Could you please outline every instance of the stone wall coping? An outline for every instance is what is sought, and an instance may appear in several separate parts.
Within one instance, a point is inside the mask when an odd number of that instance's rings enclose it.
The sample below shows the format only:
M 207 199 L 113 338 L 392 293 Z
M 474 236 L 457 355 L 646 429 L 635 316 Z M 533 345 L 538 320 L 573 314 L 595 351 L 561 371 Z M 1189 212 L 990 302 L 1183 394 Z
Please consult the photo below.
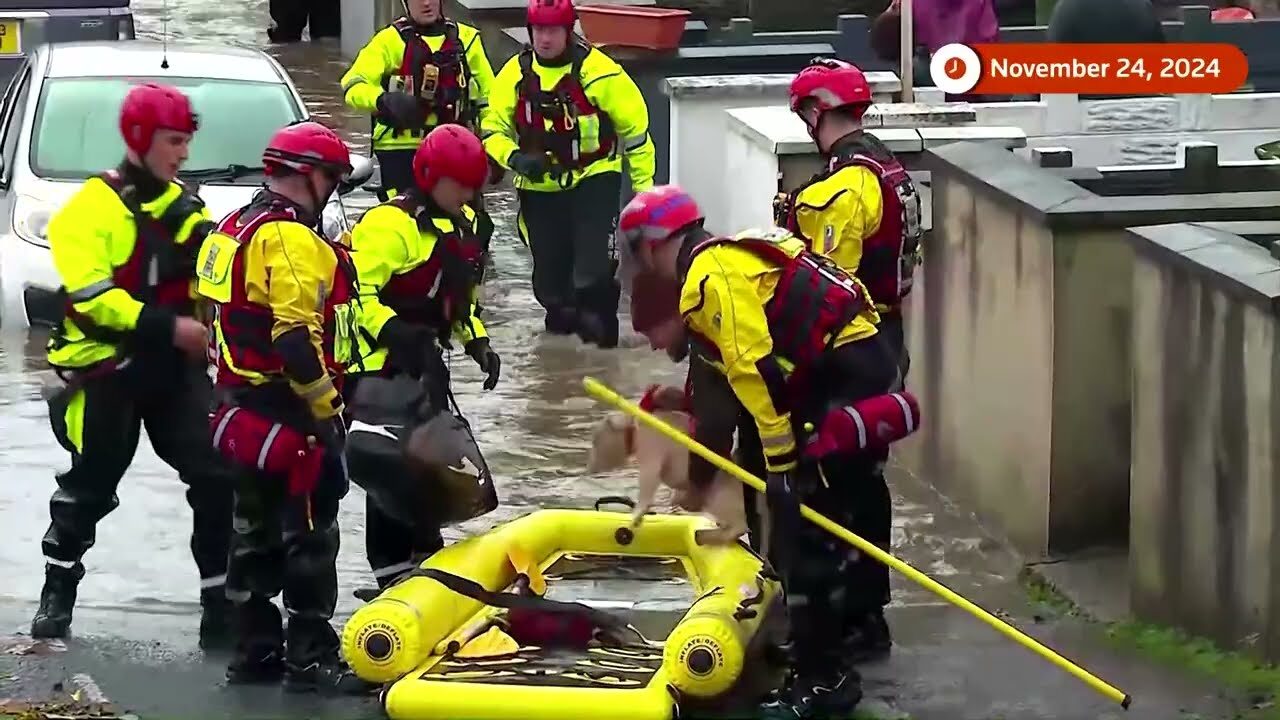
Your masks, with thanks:
M 731 125 L 763 147 L 780 156 L 814 154 L 816 149 L 802 121 L 784 105 L 727 109 Z M 1026 132 L 1016 127 L 944 126 L 940 127 L 904 127 L 882 128 L 870 127 L 866 130 L 882 141 L 895 153 L 918 153 L 928 148 L 960 141 L 998 141 L 1005 147 L 1023 147 L 1026 143 Z
M 700 99 L 761 96 L 774 93 L 778 90 L 788 88 L 795 75 L 790 73 L 773 73 L 767 74 L 704 75 L 668 78 L 663 85 L 664 93 L 673 98 L 695 97 Z M 877 71 L 865 73 L 874 95 L 889 94 L 900 92 L 902 83 L 894 72 Z
M 680 47 L 672 57 L 683 59 L 703 59 L 740 56 L 749 57 L 772 56 L 778 57 L 791 56 L 804 56 L 808 58 L 820 56 L 829 57 L 835 55 L 835 48 L 829 43 L 780 43 L 778 44 L 743 45 L 704 45 Z M 608 54 L 614 54 L 615 49 L 606 47 L 602 49 Z
M 977 120 L 976 111 L 966 103 L 946 103 L 936 104 L 891 102 L 881 103 L 877 102 L 869 107 L 862 120 L 863 126 L 868 128 L 881 127 L 949 127 L 961 125 L 973 125 Z
M 1267 312 L 1280 315 L 1280 263 L 1264 248 L 1238 235 L 1210 223 L 1202 224 L 1176 223 L 1128 228 L 1125 237 L 1137 252 L 1155 258 L 1162 258 L 1188 269 L 1240 298 L 1264 307 Z
M 1245 221 L 1280 220 L 1280 191 L 1147 195 L 1100 196 L 1069 180 L 1067 169 L 1045 171 L 1024 159 L 989 143 L 952 142 L 931 150 L 930 168 L 936 171 L 946 168 L 971 178 L 989 197 L 1029 210 L 1053 228 L 1125 227 L 1202 221 L 1206 211 L 1211 210 L 1214 221 Z

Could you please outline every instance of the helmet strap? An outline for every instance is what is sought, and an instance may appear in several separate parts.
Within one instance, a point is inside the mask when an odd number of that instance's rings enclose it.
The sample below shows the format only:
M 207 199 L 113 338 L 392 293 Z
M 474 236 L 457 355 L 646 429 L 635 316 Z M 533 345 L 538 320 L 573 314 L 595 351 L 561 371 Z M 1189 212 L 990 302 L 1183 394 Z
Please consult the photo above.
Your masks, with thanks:
M 305 175 L 305 181 L 310 198 L 312 202 L 312 212 L 316 226 L 322 230 L 322 223 L 323 211 L 327 198 L 322 198 L 316 185 L 315 176 L 317 170 L 313 170 Z
M 168 183 L 160 179 L 149 167 L 143 159 L 136 163 L 127 154 L 121 170 L 127 184 L 132 185 L 139 201 L 146 202 L 159 197 L 167 187 Z

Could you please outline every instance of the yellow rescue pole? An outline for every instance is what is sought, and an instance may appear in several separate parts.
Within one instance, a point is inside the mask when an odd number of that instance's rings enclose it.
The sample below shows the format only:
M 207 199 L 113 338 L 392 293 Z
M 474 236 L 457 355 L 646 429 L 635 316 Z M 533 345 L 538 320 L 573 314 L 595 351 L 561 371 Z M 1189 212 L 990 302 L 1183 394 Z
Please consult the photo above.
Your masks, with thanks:
M 806 506 L 801 504 L 801 513 L 806 519 L 900 573 L 952 604 L 964 610 L 999 632 L 1075 677 L 1100 694 L 1127 710 L 1132 702 L 1130 696 L 1078 666 L 1051 649 L 911 566 Z M 585 377 L 583 383 L 588 394 L 625 412 L 738 479 L 758 492 L 766 493 L 765 483 L 735 464 L 712 451 L 662 420 L 655 417 L 592 377 Z

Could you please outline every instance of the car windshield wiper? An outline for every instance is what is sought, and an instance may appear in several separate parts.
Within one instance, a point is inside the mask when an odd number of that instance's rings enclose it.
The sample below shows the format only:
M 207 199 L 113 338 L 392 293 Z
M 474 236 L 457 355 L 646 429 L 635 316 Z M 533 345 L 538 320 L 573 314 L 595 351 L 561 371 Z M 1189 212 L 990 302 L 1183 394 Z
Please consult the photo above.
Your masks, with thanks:
M 211 168 L 179 172 L 179 178 L 203 181 L 214 180 L 234 180 L 248 176 L 265 174 L 265 169 L 261 166 L 252 167 L 239 164 L 232 164 L 222 168 Z

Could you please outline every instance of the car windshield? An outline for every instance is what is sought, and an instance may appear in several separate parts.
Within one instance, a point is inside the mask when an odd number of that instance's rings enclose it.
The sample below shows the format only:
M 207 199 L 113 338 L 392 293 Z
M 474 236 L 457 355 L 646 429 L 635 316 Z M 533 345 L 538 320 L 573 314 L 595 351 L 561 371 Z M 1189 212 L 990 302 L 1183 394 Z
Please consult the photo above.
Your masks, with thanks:
M 43 178 L 82 179 L 118 165 L 125 152 L 119 129 L 119 112 L 124 96 L 135 83 L 156 82 L 174 85 L 188 95 L 199 118 L 199 129 L 193 139 L 183 173 L 215 170 L 239 164 L 253 169 L 261 165 L 261 154 L 272 134 L 284 126 L 301 118 L 301 111 L 285 84 L 205 79 L 131 78 L 50 78 L 44 84 L 32 137 L 31 164 L 33 172 Z M 218 178 L 217 182 L 260 184 L 261 176 L 240 173 L 241 177 Z

